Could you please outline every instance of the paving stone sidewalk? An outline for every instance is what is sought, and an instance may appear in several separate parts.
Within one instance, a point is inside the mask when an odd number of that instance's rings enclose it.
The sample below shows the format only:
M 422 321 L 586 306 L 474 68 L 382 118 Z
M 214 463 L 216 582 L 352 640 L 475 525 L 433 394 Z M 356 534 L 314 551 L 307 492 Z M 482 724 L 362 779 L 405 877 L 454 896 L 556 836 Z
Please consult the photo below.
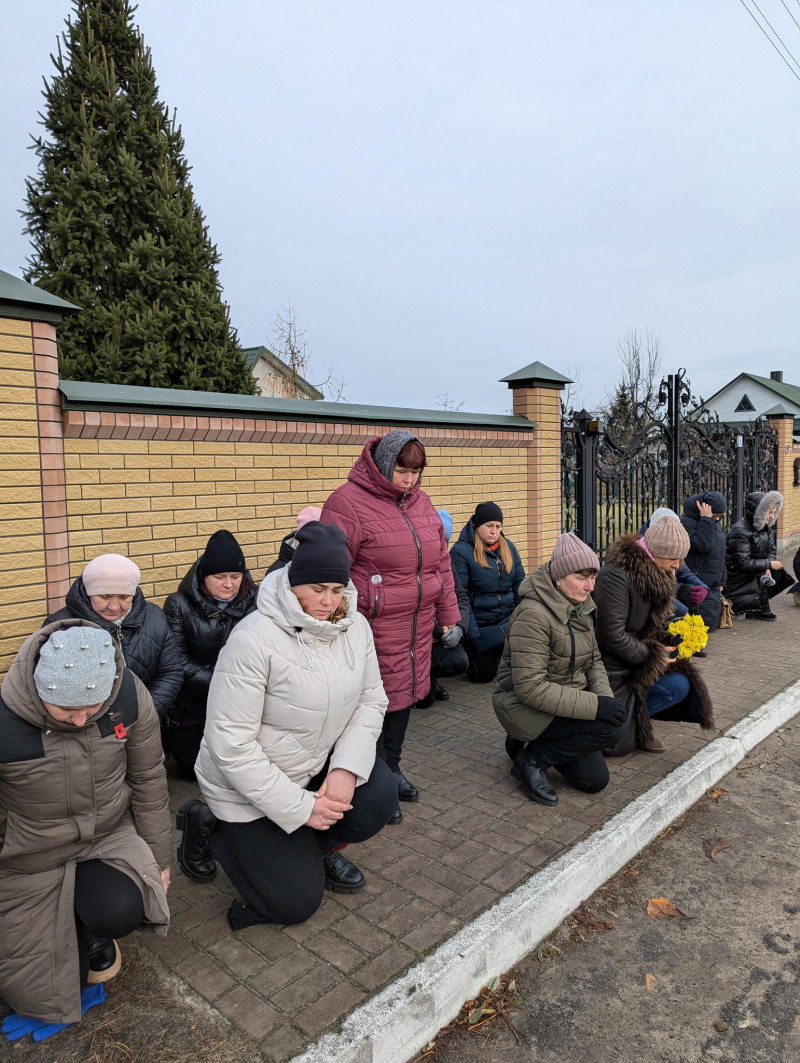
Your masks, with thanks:
M 453 679 L 447 683 L 451 700 L 413 713 L 404 749 L 403 770 L 422 790 L 419 804 L 403 804 L 404 822 L 347 851 L 369 878 L 365 891 L 354 896 L 326 894 L 320 910 L 306 923 L 290 927 L 262 926 L 231 933 L 225 915 L 235 892 L 222 874 L 210 885 L 195 884 L 174 868 L 170 899 L 174 922 L 166 940 L 140 934 L 139 939 L 176 975 L 251 1038 L 268 1061 L 288 1060 L 537 870 L 587 834 L 693 754 L 709 740 L 695 725 L 656 722 L 656 731 L 668 748 L 660 755 L 638 753 L 610 761 L 611 784 L 597 795 L 577 793 L 552 772 L 560 803 L 551 809 L 527 801 L 509 772 L 502 731 L 491 708 L 491 688 Z M 800 610 L 785 593 L 772 602 L 778 622 L 743 621 L 712 636 L 706 661 L 698 661 L 713 697 L 718 728 L 721 732 L 800 677 Z M 171 777 L 170 790 L 174 809 L 197 788 Z

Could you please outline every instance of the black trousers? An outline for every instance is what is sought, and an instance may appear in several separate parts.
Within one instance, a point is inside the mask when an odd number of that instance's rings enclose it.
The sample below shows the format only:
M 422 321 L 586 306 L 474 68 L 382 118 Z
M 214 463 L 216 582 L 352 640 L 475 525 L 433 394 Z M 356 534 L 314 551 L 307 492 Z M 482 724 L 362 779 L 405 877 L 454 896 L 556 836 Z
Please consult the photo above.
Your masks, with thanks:
M 195 779 L 194 765 L 197 758 L 204 731 L 206 716 L 206 704 L 204 700 L 184 699 L 175 703 L 167 712 L 162 724 L 162 743 L 165 754 L 172 756 L 182 776 L 191 780 Z
M 625 731 L 625 724 L 615 727 L 601 720 L 582 720 L 555 716 L 542 733 L 528 744 L 540 768 L 554 767 L 575 787 L 586 792 L 598 792 L 608 786 L 609 772 L 601 751 L 614 746 L 622 737 Z
M 488 683 L 493 681 L 496 675 L 503 650 L 503 642 L 496 646 L 480 653 L 470 654 L 469 664 L 467 675 L 471 681 L 479 683 Z
M 368 782 L 354 790 L 352 809 L 330 828 L 321 832 L 305 825 L 289 834 L 265 816 L 250 822 L 230 822 L 218 820 L 211 836 L 212 852 L 245 902 L 234 902 L 228 914 L 229 923 L 234 931 L 247 926 L 266 923 L 291 924 L 304 922 L 318 909 L 323 897 L 325 880 L 321 853 L 335 849 L 352 842 L 361 842 L 377 834 L 386 824 L 397 806 L 397 785 L 393 774 L 382 760 L 377 758 Z M 307 788 L 313 789 L 323 781 L 319 775 Z
M 85 989 L 89 964 L 88 957 L 89 937 L 116 939 L 127 935 L 140 926 L 144 918 L 144 905 L 142 895 L 136 883 L 125 873 L 97 859 L 77 863 L 76 868 L 74 905 L 79 957 L 81 987 Z
M 464 674 L 469 666 L 469 658 L 465 649 L 460 644 L 448 650 L 439 643 L 435 643 L 433 648 L 430 674 L 432 680 L 441 677 L 454 677 Z
M 404 739 L 411 713 L 411 707 L 405 709 L 385 713 L 382 732 L 377 744 L 377 756 L 386 763 L 392 771 L 398 770 Z

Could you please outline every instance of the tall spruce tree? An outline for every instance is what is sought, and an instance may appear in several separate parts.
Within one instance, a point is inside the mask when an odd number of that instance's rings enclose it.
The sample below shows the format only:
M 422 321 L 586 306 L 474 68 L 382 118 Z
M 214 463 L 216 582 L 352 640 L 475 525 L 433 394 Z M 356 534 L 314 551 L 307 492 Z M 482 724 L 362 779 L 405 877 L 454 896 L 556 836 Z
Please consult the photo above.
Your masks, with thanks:
M 39 161 L 38 175 L 27 181 L 26 229 L 34 244 L 25 278 L 83 308 L 83 312 L 67 319 L 59 329 L 60 371 L 64 379 L 255 394 L 255 384 L 223 301 L 216 267 L 220 260 L 192 191 L 180 128 L 160 100 L 150 53 L 132 19 L 136 8 L 126 0 L 73 0 L 74 12 L 52 58 L 57 73 L 45 85 L 46 113 L 40 116 L 47 135 L 33 139 Z

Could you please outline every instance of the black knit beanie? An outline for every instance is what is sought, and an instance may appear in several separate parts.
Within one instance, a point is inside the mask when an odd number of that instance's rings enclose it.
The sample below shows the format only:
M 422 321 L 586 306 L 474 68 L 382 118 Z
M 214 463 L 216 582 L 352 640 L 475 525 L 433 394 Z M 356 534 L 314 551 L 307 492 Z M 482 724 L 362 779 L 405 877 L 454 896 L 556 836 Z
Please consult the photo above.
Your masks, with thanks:
M 727 504 L 725 498 L 720 491 L 709 490 L 700 495 L 700 502 L 711 505 L 712 513 L 717 514 L 724 514 L 727 509 Z
M 413 440 L 418 440 L 417 436 L 406 430 L 398 429 L 388 432 L 380 441 L 373 452 L 373 459 L 377 468 L 385 478 L 391 481 L 399 453 L 406 444 Z
M 225 572 L 245 572 L 246 568 L 244 555 L 236 539 L 229 531 L 222 529 L 211 535 L 205 549 L 198 562 L 198 570 L 202 576 L 214 575 Z
M 503 524 L 503 513 L 499 506 L 493 502 L 484 502 L 477 505 L 475 512 L 472 518 L 472 525 L 477 528 L 483 524 L 496 521 Z
M 347 585 L 350 575 L 350 558 L 345 534 L 337 525 L 311 521 L 301 527 L 295 535 L 296 545 L 293 557 L 288 568 L 288 579 L 290 586 L 313 583 L 334 583 Z

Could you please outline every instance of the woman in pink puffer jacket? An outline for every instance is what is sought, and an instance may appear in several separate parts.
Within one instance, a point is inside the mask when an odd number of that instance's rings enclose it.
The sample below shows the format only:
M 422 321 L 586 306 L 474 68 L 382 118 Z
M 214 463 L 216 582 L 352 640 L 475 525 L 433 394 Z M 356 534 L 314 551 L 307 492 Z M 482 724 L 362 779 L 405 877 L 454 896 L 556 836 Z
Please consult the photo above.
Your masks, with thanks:
M 383 683 L 389 702 L 378 751 L 396 776 L 400 801 L 417 801 L 419 791 L 402 775 L 399 764 L 411 707 L 428 693 L 434 618 L 446 633 L 460 618 L 442 523 L 427 494 L 420 487 L 420 477 L 427 461 L 424 446 L 412 432 L 396 429 L 367 443 L 345 482 L 330 495 L 323 508 L 321 521 L 338 525 L 345 532 L 352 561 L 351 577 L 358 591 L 358 609 L 371 623 Z M 390 822 L 398 823 L 403 818 L 398 808 Z

